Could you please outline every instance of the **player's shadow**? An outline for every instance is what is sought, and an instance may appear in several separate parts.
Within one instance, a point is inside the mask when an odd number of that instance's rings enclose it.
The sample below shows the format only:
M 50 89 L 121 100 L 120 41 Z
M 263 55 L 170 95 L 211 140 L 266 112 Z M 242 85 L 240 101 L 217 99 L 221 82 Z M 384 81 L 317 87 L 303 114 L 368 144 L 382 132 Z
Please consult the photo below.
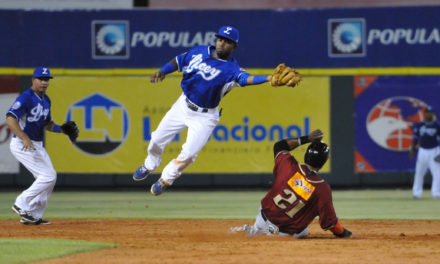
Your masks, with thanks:
M 335 236 L 308 236 L 304 238 L 299 238 L 297 239 L 304 240 L 316 240 L 333 239 L 360 239 L 364 238 L 359 236 L 355 235 L 349 238 L 339 238 Z

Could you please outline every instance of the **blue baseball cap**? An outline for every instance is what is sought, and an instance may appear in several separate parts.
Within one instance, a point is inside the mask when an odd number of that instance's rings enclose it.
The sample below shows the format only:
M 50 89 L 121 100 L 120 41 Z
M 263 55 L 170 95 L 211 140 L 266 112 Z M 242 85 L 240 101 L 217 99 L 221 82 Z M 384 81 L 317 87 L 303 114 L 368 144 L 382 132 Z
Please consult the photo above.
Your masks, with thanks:
M 232 41 L 237 44 L 239 43 L 239 31 L 235 28 L 231 26 L 224 26 L 220 28 L 218 32 L 215 36 L 218 37 L 223 37 L 228 39 Z
M 35 68 L 33 75 L 33 78 L 39 78 L 44 77 L 52 79 L 53 77 L 51 76 L 49 68 L 42 66 Z

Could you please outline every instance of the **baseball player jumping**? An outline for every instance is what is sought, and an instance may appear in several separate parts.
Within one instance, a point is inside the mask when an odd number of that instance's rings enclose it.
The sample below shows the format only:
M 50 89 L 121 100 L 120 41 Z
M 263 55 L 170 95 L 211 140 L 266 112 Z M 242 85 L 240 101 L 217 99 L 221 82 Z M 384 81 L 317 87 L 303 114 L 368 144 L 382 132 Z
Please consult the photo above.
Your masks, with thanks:
M 35 179 L 32 185 L 18 196 L 12 208 L 20 217 L 20 223 L 28 225 L 49 225 L 49 221 L 42 219 L 48 201 L 56 182 L 56 172 L 46 151 L 43 145 L 44 129 L 49 131 L 58 133 L 62 132 L 68 135 L 70 139 L 74 141 L 78 135 L 79 130 L 74 122 L 70 121 L 60 126 L 54 123 L 51 117 L 51 102 L 49 98 L 46 94 L 50 79 L 52 79 L 49 68 L 43 67 L 39 67 L 34 70 L 32 81 L 32 87 L 20 95 L 15 101 L 7 113 L 6 122 L 9 128 L 14 134 L 10 144 L 10 150 L 17 160 L 32 173 Z
M 289 235 L 298 238 L 306 237 L 308 233 L 308 226 L 316 216 L 319 216 L 319 222 L 321 227 L 325 230 L 331 230 L 336 237 L 349 237 L 353 234 L 343 227 L 337 217 L 332 202 L 331 188 L 318 174 L 318 172 L 328 159 L 329 153 L 329 149 L 327 145 L 321 141 L 323 134 L 321 130 L 314 130 L 309 135 L 298 138 L 288 138 L 275 143 L 274 148 L 275 163 L 273 172 L 275 177 L 273 185 L 261 202 L 261 206 L 253 226 L 245 225 L 239 230 L 246 232 L 251 235 L 261 234 L 272 235 Z M 301 145 L 311 142 L 307 149 L 304 159 L 305 164 L 300 164 L 289 152 Z
M 260 84 L 271 80 L 272 75 L 252 75 L 241 69 L 237 62 L 231 55 L 238 46 L 239 40 L 239 32 L 236 28 L 229 26 L 224 26 L 217 32 L 216 46 L 198 46 L 186 52 L 175 57 L 162 68 L 151 76 L 150 83 L 155 83 L 164 79 L 166 75 L 175 71 L 183 72 L 183 78 L 181 82 L 182 94 L 166 114 L 152 135 L 148 148 L 148 155 L 143 165 L 139 167 L 133 175 L 133 179 L 137 181 L 143 180 L 161 164 L 161 159 L 165 146 L 170 143 L 176 134 L 181 132 L 184 128 L 188 127 L 187 137 L 180 154 L 174 159 L 169 162 L 162 172 L 160 179 L 152 185 L 151 190 L 152 195 L 159 195 L 177 179 L 185 168 L 195 161 L 198 154 L 207 141 L 213 130 L 219 121 L 219 115 L 218 106 L 222 98 L 235 87 Z M 298 73 L 289 68 L 286 72 L 281 84 L 292 86 L 299 82 Z M 297 79 L 292 80 L 296 75 Z
M 421 198 L 423 190 L 423 184 L 425 175 L 429 167 L 432 177 L 431 193 L 434 198 L 440 198 L 440 162 L 439 158 L 440 152 L 439 144 L 440 126 L 436 121 L 435 112 L 429 105 L 425 110 L 425 118 L 424 122 L 413 124 L 413 143 L 409 153 L 410 160 L 412 159 L 415 151 L 418 147 L 418 151 L 413 185 L 413 197 L 417 199 Z

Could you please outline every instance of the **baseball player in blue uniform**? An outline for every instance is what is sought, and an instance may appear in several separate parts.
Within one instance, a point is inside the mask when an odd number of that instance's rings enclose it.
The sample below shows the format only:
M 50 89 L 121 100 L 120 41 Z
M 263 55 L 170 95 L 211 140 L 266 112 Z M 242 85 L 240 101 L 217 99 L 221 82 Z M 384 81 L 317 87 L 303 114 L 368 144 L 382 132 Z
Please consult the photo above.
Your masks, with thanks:
M 170 143 L 177 133 L 188 127 L 188 131 L 186 140 L 179 155 L 168 163 L 162 172 L 160 179 L 151 186 L 151 194 L 159 195 L 176 180 L 187 166 L 194 162 L 198 154 L 207 141 L 213 130 L 219 121 L 219 115 L 218 106 L 222 98 L 235 87 L 260 84 L 271 80 L 271 75 L 251 75 L 242 69 L 237 62 L 231 55 L 238 45 L 239 41 L 239 31 L 231 26 L 224 26 L 217 32 L 216 46 L 198 46 L 186 52 L 175 57 L 162 68 L 151 76 L 150 83 L 155 83 L 164 79 L 166 75 L 175 71 L 183 72 L 183 78 L 181 82 L 182 94 L 163 118 L 157 128 L 152 134 L 148 149 L 148 154 L 143 165 L 139 167 L 133 175 L 133 179 L 137 181 L 143 180 L 160 165 L 163 151 L 166 145 Z
M 439 143 L 440 129 L 440 125 L 436 122 L 435 113 L 431 106 L 425 108 L 425 118 L 424 122 L 414 124 L 412 129 L 414 134 L 412 147 L 411 147 L 409 155 L 411 159 L 417 147 L 418 149 L 413 188 L 413 197 L 417 199 L 422 196 L 424 178 L 428 168 L 429 168 L 432 176 L 432 183 L 431 190 L 433 198 L 440 198 L 440 162 L 439 158 L 440 152 Z
M 21 217 L 20 221 L 22 224 L 43 225 L 51 224 L 49 221 L 42 219 L 48 201 L 56 182 L 56 172 L 46 151 L 43 144 L 44 133 L 44 129 L 54 132 L 62 132 L 67 134 L 66 130 L 66 126 L 74 126 L 68 125 L 59 126 L 52 120 L 51 113 L 51 102 L 46 93 L 51 78 L 50 70 L 46 67 L 39 67 L 34 70 L 32 81 L 32 87 L 17 97 L 17 98 L 7 113 L 6 123 L 14 135 L 11 140 L 10 146 L 10 150 L 17 160 L 33 174 L 35 180 L 31 186 L 20 194 L 16 199 L 11 209 Z M 78 131 L 75 123 L 76 131 L 74 136 L 70 139 L 76 138 Z M 71 120 L 70 124 L 75 124 Z

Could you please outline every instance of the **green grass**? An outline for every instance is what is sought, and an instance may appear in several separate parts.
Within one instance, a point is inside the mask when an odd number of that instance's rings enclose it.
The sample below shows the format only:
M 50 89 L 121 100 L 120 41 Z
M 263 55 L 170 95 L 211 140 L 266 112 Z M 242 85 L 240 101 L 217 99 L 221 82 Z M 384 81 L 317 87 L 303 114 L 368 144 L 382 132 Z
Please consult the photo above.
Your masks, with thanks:
M 157 218 L 180 219 L 251 219 L 255 218 L 261 199 L 265 196 L 265 191 L 178 191 L 171 189 L 157 197 L 151 195 L 147 192 L 120 192 L 116 191 L 108 192 L 68 192 L 54 191 L 48 205 L 45 215 L 46 219 L 63 218 Z M 417 200 L 412 199 L 411 190 L 397 190 L 363 190 L 333 191 L 333 198 L 336 211 L 338 216 L 343 219 L 415 219 L 440 220 L 440 199 L 432 199 L 429 191 L 424 191 L 423 199 Z M 0 219 L 19 219 L 10 208 L 19 192 L 1 192 L 0 197 Z
M 81 252 L 101 249 L 116 246 L 113 244 L 109 243 L 87 242 L 89 241 L 50 239 L 0 239 L 0 263 L 16 264 L 17 263 L 27 263 L 45 259 L 56 258 Z
M 374 190 L 352 191 L 338 191 L 333 193 L 334 204 L 338 217 L 345 219 L 383 219 L 396 220 L 400 219 L 407 220 L 440 220 L 440 199 L 433 199 L 429 191 L 424 191 L 422 199 L 413 199 L 411 190 L 400 190 Z
M 171 189 L 160 196 L 154 197 L 146 191 L 120 192 L 116 191 L 108 192 L 74 192 L 54 191 L 45 214 L 45 218 L 50 219 L 61 218 L 65 219 L 76 218 L 156 218 L 179 219 L 254 219 L 260 204 L 260 200 L 265 196 L 266 191 L 178 191 Z M 428 191 L 423 192 L 423 199 L 413 200 L 411 190 L 361 190 L 333 191 L 334 204 L 338 217 L 342 219 L 401 219 L 440 220 L 440 199 L 433 199 Z M 57 257 L 114 246 L 113 244 L 78 241 L 40 239 L 36 240 L 18 239 L 0 239 L 0 263 L 26 263 L 39 260 Z M 18 219 L 18 217 L 10 208 L 19 192 L 1 192 L 0 197 L 0 219 Z

